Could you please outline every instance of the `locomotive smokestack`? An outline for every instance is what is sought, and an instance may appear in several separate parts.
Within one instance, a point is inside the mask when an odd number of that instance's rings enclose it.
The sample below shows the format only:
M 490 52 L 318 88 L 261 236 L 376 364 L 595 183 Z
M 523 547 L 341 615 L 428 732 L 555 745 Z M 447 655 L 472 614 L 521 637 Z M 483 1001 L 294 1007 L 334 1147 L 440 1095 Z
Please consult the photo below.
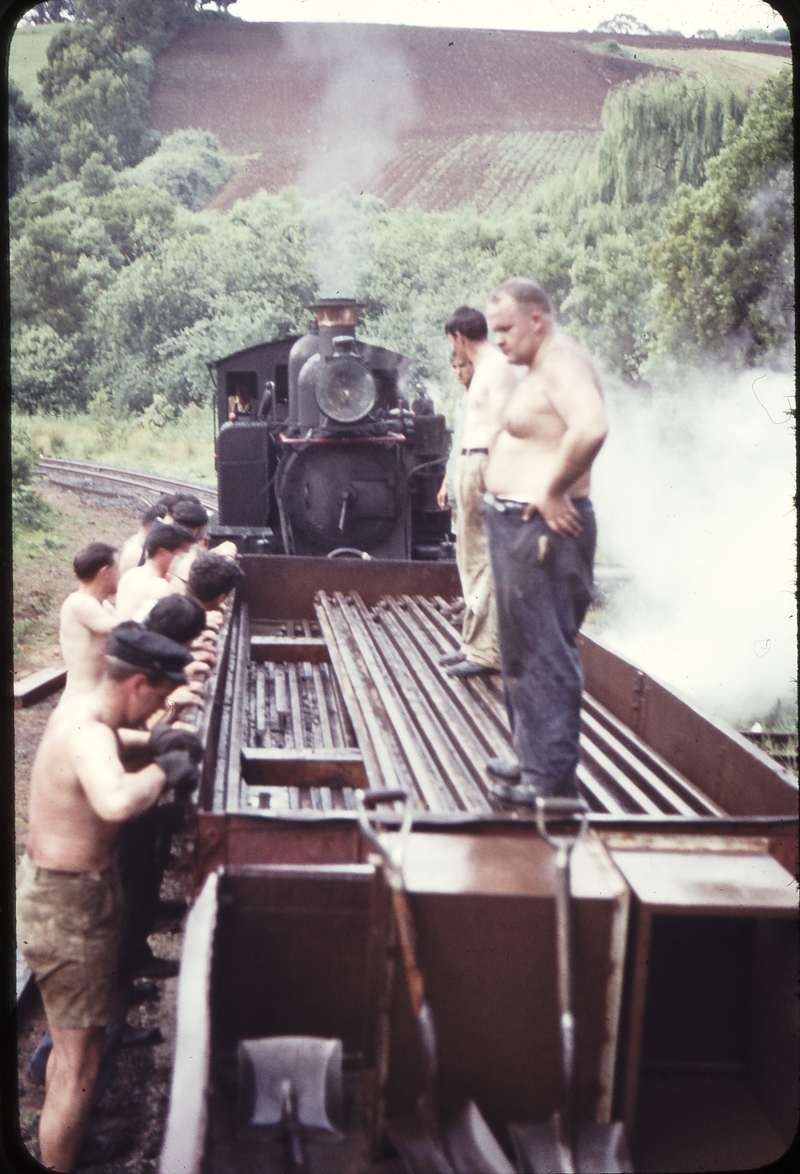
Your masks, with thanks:
M 315 313 L 320 328 L 336 328 L 345 327 L 352 331 L 356 324 L 360 310 L 364 309 L 364 304 L 360 303 L 351 298 L 321 298 L 317 302 L 305 307 Z

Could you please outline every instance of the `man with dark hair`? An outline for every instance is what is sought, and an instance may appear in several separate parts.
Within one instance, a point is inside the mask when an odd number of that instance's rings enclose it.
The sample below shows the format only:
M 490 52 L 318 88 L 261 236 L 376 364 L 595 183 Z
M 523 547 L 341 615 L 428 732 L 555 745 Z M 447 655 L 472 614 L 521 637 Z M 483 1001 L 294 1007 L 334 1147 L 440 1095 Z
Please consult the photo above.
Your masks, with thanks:
M 167 577 L 175 555 L 189 550 L 194 540 L 192 532 L 181 526 L 155 523 L 147 536 L 144 545 L 145 560 L 143 565 L 132 568 L 121 578 L 117 598 L 117 614 L 119 619 L 142 618 L 138 613 L 143 606 L 170 593 L 173 589 L 170 585 Z
M 490 763 L 491 772 L 520 782 L 496 784 L 492 792 L 501 803 L 535 805 L 538 798 L 576 799 L 582 674 L 575 638 L 591 599 L 596 526 L 589 496 L 591 466 L 606 437 L 607 423 L 599 377 L 589 354 L 556 326 L 546 294 L 532 282 L 516 279 L 499 286 L 489 298 L 487 315 L 498 346 L 510 363 L 527 365 L 528 371 L 509 399 L 488 461 L 484 509 L 496 585 L 503 676 L 518 765 L 501 760 Z
M 223 604 L 229 592 L 244 579 L 244 573 L 238 565 L 226 556 L 218 554 L 213 550 L 196 558 L 191 569 L 187 585 L 188 593 L 202 604 L 207 613 L 217 611 Z
M 115 548 L 105 543 L 92 542 L 77 553 L 72 565 L 79 580 L 79 587 L 67 597 L 61 607 L 59 641 L 67 672 L 67 680 L 64 697 L 94 689 L 102 676 L 107 637 L 117 622 L 116 614 L 108 599 L 116 594 L 120 577 Z
M 149 630 L 166 636 L 183 645 L 188 645 L 201 635 L 205 627 L 205 610 L 197 600 L 189 596 L 177 594 L 171 594 L 159 600 L 153 607 L 144 622 L 144 626 Z
M 461 305 L 447 320 L 445 330 L 457 361 L 472 364 L 473 374 L 466 394 L 461 453 L 457 460 L 454 477 L 456 500 L 456 556 L 465 604 L 461 646 L 458 655 L 442 658 L 451 676 L 464 677 L 500 671 L 494 587 L 485 529 L 481 515 L 481 503 L 485 489 L 484 478 L 489 449 L 499 429 L 503 410 L 516 380 L 511 367 L 489 342 L 486 319 L 480 310 Z
M 200 502 L 191 498 L 180 498 L 169 513 L 174 523 L 190 530 L 194 536 L 195 541 L 188 552 L 177 556 L 173 562 L 169 574 L 169 580 L 174 590 L 185 592 L 187 580 L 192 563 L 199 554 L 203 553 L 209 517 L 207 512 Z
M 142 558 L 144 543 L 153 524 L 163 518 L 167 511 L 166 502 L 160 500 L 145 510 L 141 517 L 141 524 L 139 530 L 123 544 L 119 558 L 120 576 L 132 568 L 140 564 Z
M 31 771 L 28 843 L 17 874 L 17 929 L 20 948 L 39 985 L 53 1041 L 39 1130 L 42 1165 L 64 1172 L 74 1171 L 88 1124 L 93 1092 L 101 1059 L 105 1027 L 118 1023 L 122 1014 L 118 976 L 118 953 L 122 919 L 122 897 L 112 848 L 121 824 L 150 808 L 167 787 L 181 792 L 196 785 L 198 744 L 184 731 L 169 736 L 158 730 L 149 735 L 136 729 L 184 676 L 189 654 L 173 641 L 141 629 L 114 633 L 108 638 L 106 671 L 94 691 L 74 695 L 55 709 L 47 725 Z M 124 763 L 128 744 L 146 752 L 150 764 L 128 771 Z

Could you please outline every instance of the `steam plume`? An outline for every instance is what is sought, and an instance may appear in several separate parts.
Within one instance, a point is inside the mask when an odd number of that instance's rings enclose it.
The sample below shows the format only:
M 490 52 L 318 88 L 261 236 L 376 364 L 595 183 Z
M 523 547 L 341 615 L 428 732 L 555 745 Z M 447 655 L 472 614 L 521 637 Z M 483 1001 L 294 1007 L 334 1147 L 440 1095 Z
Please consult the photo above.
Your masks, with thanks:
M 346 190 L 363 195 L 375 181 L 394 154 L 398 137 L 418 119 L 418 107 L 408 65 L 391 29 L 378 26 L 328 25 L 287 25 L 286 42 L 299 66 L 312 77 L 324 77 L 323 93 L 315 122 L 316 132 L 308 147 L 299 183 L 301 192 L 313 200 L 308 221 L 317 249 L 320 296 L 353 296 L 364 253 L 347 245 L 359 236 L 360 206 L 352 194 L 348 200 Z
M 661 390 L 648 396 L 616 387 L 608 393 L 611 433 L 595 468 L 593 494 L 599 516 L 601 555 L 624 564 L 633 578 L 615 599 L 603 639 L 620 652 L 715 715 L 743 723 L 769 711 L 778 699 L 790 703 L 796 690 L 795 535 L 794 487 L 795 431 L 788 410 L 795 400 L 791 375 L 753 370 L 724 381 L 697 374 L 679 390 Z

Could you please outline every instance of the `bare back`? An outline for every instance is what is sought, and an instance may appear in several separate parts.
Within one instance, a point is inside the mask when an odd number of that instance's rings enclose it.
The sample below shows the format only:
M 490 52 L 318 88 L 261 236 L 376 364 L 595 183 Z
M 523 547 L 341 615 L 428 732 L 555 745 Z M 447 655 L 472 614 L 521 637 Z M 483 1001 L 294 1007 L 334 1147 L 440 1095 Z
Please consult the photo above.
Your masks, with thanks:
M 107 868 L 121 822 L 149 808 L 160 793 L 165 774 L 155 763 L 135 773 L 125 773 L 120 756 L 120 746 L 114 729 L 101 718 L 101 688 L 65 700 L 54 710 L 44 732 L 32 767 L 29 803 L 27 853 L 36 865 L 60 871 L 79 872 Z M 159 690 L 159 697 L 166 694 L 168 684 Z M 155 697 L 147 712 L 157 704 Z
M 591 459 L 583 459 L 584 454 L 571 451 L 573 435 L 580 449 L 585 436 L 605 429 L 605 416 L 599 379 L 591 357 L 575 340 L 555 330 L 537 353 L 527 373 L 515 388 L 507 403 L 502 425 L 491 453 L 486 476 L 487 489 L 494 494 L 535 503 L 554 493 L 580 498 L 589 494 Z
M 489 448 L 498 432 L 507 403 L 517 383 L 517 375 L 501 353 L 488 342 L 483 344 L 474 358 L 474 372 L 466 397 L 462 447 L 467 448 Z
M 66 598 L 61 608 L 59 641 L 67 672 L 66 698 L 75 693 L 91 691 L 99 682 L 103 674 L 105 649 L 108 635 L 118 621 L 115 611 L 109 602 L 101 603 L 88 592 L 79 589 Z
M 144 565 L 135 567 L 128 571 L 121 577 L 117 593 L 117 615 L 119 621 L 131 619 L 142 606 L 149 601 L 154 601 L 171 593 L 172 589 L 166 578 L 160 575 L 156 568 L 146 562 Z
M 144 543 L 146 536 L 146 532 L 140 529 L 137 533 L 128 539 L 122 546 L 119 557 L 119 565 L 120 575 L 125 574 L 129 570 L 137 566 L 141 557 Z

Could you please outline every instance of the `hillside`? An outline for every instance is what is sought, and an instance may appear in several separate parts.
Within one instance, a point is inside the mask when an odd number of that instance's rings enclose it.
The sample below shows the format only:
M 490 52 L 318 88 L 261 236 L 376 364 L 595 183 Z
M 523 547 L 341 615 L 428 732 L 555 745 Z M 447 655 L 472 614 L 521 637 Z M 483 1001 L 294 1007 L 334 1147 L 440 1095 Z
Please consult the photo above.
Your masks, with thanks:
M 748 90 L 786 62 L 788 45 L 619 36 L 614 43 L 599 35 L 345 25 L 255 24 L 231 21 L 186 31 L 159 57 L 151 97 L 151 122 L 162 133 L 194 126 L 215 132 L 232 159 L 234 174 L 209 206 L 221 210 L 262 188 L 273 193 L 293 183 L 310 195 L 342 184 L 383 197 L 391 207 L 415 205 L 427 210 L 445 210 L 467 201 L 484 213 L 501 214 L 519 202 L 530 187 L 555 172 L 572 172 L 598 142 L 604 101 L 611 89 L 655 71 L 726 76 L 734 87 Z

